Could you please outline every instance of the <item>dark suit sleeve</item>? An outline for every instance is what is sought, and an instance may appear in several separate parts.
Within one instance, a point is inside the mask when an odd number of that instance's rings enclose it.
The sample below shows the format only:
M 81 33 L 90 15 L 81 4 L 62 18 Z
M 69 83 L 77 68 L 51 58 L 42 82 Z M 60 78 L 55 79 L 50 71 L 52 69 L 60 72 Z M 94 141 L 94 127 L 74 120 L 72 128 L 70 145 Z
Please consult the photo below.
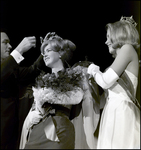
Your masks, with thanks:
M 10 56 L 6 58 L 6 59 L 1 62 L 1 84 L 6 80 L 7 80 L 8 77 L 15 72 L 15 71 L 19 66 L 13 57 L 10 55 Z
M 36 76 L 39 75 L 40 71 L 41 73 L 43 62 L 44 64 L 42 55 L 40 55 L 36 61 L 35 60 L 34 64 L 29 67 L 21 67 L 20 66 L 19 71 L 17 76 L 19 77 L 20 81 L 24 82 L 24 81 L 32 79 L 35 79 Z
M 11 74 L 14 74 L 16 79 L 17 77 L 21 82 L 28 81 L 29 83 L 29 80 L 34 79 L 35 79 L 35 78 L 41 71 L 43 64 L 44 64 L 42 55 L 40 55 L 36 61 L 35 60 L 34 64 L 28 67 L 19 67 L 19 66 L 13 57 L 10 54 L 10 56 L 3 61 L 2 60 L 1 67 L 1 84 L 8 79 Z

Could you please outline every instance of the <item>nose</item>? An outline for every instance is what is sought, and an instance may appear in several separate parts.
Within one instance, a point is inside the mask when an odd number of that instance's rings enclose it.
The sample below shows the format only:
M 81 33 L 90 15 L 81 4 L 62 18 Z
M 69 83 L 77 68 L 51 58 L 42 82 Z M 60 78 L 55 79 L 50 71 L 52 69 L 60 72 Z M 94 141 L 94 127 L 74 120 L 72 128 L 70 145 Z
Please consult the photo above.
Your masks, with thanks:
M 106 45 L 110 45 L 111 43 L 110 39 L 107 39 L 105 43 Z
M 107 37 L 106 40 L 105 44 L 107 44 L 107 46 L 110 41 L 109 37 Z
M 8 42 L 8 49 L 12 49 L 12 47 Z
M 107 39 L 105 43 L 107 46 L 108 41 Z

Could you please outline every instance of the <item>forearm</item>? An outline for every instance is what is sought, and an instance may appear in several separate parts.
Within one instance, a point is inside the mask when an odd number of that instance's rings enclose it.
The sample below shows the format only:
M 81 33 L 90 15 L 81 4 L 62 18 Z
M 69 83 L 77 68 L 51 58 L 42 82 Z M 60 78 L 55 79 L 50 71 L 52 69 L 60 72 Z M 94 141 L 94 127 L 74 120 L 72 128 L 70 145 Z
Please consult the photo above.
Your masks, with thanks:
M 119 77 L 115 71 L 111 68 L 107 69 L 107 71 L 103 73 L 99 70 L 99 67 L 93 64 L 88 68 L 88 73 L 92 75 L 99 86 L 100 86 L 104 89 L 107 89 L 113 85 L 119 78 Z
M 104 73 L 100 72 L 100 71 L 95 74 L 94 78 L 98 85 L 102 87 L 103 89 L 107 89 L 113 85 L 117 80 L 119 78 L 117 74 L 116 74 L 112 68 L 110 68 Z
M 42 60 L 43 62 L 42 55 L 40 55 L 37 59 L 31 66 L 27 67 L 21 67 L 19 68 L 20 72 L 19 70 L 19 76 L 21 81 L 30 80 L 32 79 L 33 80 L 39 75 L 42 69 L 43 64 Z

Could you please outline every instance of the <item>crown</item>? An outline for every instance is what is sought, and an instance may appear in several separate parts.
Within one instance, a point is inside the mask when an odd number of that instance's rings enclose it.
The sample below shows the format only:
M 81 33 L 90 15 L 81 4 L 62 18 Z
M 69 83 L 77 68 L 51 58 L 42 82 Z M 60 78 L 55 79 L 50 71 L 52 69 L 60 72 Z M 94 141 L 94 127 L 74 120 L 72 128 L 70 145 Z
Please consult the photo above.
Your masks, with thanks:
M 124 17 L 122 16 L 120 20 L 121 21 L 126 21 L 131 24 L 135 26 L 136 28 L 137 24 L 134 20 L 133 17 L 134 16 L 128 17 Z
M 51 40 L 55 38 L 60 40 L 64 40 L 54 32 L 50 32 L 48 33 L 47 33 L 44 39 L 41 37 L 40 38 L 41 45 L 44 41 L 48 41 Z

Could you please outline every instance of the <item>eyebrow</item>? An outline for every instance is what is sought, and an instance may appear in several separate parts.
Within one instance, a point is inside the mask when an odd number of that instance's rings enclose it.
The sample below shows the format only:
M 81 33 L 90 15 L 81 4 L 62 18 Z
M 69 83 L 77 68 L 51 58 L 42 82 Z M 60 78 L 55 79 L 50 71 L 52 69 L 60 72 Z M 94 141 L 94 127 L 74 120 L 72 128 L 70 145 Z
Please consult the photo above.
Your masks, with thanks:
M 10 40 L 9 39 L 5 39 L 1 42 L 5 42 L 10 43 Z

